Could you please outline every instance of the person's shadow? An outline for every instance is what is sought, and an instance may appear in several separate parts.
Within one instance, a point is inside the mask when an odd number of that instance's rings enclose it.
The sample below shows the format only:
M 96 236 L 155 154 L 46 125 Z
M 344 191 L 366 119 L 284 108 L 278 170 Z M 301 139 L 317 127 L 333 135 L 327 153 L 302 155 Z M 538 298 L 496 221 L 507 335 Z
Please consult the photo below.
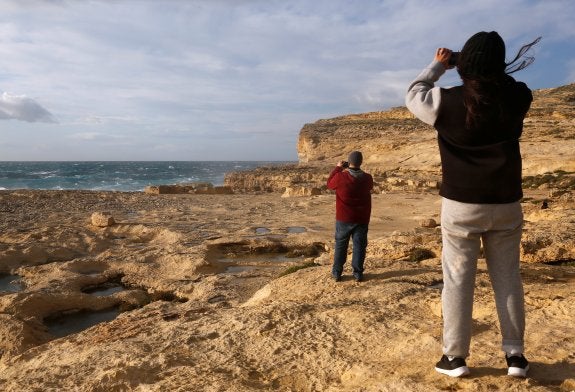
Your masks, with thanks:
M 552 386 L 556 387 L 561 385 L 565 379 L 575 379 L 575 363 L 564 362 L 550 363 L 546 363 L 534 361 L 530 361 L 530 367 L 528 373 L 528 377 L 533 383 L 533 385 L 546 386 Z M 508 373 L 506 368 L 476 367 L 472 368 L 471 378 L 479 378 L 489 376 L 496 376 L 494 377 L 504 376 Z

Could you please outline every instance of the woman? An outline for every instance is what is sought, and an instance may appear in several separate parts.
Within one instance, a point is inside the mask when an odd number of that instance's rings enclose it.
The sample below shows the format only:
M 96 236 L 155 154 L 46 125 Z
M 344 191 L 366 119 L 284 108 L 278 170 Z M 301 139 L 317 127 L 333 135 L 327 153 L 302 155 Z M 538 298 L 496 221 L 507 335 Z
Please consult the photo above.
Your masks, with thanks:
M 533 57 L 515 64 L 539 39 L 523 47 L 511 63 L 505 64 L 505 44 L 497 32 L 478 32 L 466 42 L 455 63 L 463 85 L 451 88 L 434 87 L 435 83 L 447 69 L 454 68 L 451 49 L 437 48 L 434 60 L 415 80 L 409 87 L 406 99 L 407 108 L 421 120 L 435 127 L 438 133 L 438 141 L 442 165 L 442 181 L 440 192 L 442 199 L 441 219 L 443 248 L 442 263 L 444 286 L 442 293 L 443 325 L 443 356 L 434 369 L 455 378 L 469 374 L 465 359 L 469 354 L 471 335 L 473 298 L 478 255 L 482 244 L 494 292 L 502 337 L 502 348 L 506 355 L 509 375 L 526 377 L 529 364 L 523 355 L 525 319 L 523 286 L 519 270 L 520 242 L 523 218 L 520 202 L 522 197 L 521 176 L 521 158 L 519 144 L 524 119 L 532 101 L 532 93 L 525 84 L 514 80 L 509 74 L 524 68 L 532 62 Z

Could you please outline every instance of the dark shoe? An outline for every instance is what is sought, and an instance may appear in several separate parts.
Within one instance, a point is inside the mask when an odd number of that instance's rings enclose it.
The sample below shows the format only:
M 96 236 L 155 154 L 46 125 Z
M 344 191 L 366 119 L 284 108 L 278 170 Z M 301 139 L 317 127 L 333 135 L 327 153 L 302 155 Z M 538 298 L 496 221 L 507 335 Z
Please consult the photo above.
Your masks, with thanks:
M 513 356 L 509 357 L 508 358 L 506 354 L 506 360 L 508 368 L 508 376 L 520 377 L 524 378 L 527 377 L 527 372 L 529 369 L 529 364 L 523 355 L 519 356 Z
M 451 377 L 460 377 L 468 375 L 470 373 L 464 358 L 455 357 L 451 360 L 445 355 L 443 355 L 439 362 L 437 362 L 435 369 L 438 372 L 447 375 Z
M 340 282 L 342 278 L 341 275 L 332 275 L 333 280 L 336 282 Z
M 355 281 L 357 282 L 361 282 L 365 279 L 363 279 L 363 275 L 354 275 Z

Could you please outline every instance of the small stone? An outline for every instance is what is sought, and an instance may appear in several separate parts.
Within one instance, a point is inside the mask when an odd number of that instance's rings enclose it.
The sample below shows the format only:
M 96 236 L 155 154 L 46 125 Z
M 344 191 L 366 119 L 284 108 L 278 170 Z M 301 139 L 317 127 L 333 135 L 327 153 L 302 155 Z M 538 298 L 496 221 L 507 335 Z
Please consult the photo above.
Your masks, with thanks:
M 437 226 L 437 222 L 434 219 L 430 218 L 428 219 L 424 219 L 420 221 L 420 226 L 426 228 L 434 228 Z
M 561 391 L 570 392 L 571 392 L 575 391 L 575 379 L 571 378 L 572 379 L 565 379 L 561 385 L 560 388 Z
M 91 219 L 92 225 L 100 227 L 106 227 L 111 226 L 116 223 L 113 217 L 110 212 L 94 212 L 91 217 Z

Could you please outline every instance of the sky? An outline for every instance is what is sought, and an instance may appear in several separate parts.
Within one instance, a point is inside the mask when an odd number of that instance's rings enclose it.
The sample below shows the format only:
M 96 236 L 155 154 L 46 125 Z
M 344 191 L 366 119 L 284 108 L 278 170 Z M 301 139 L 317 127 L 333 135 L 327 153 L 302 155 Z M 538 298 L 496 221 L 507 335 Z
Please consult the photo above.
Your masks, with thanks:
M 470 36 L 479 31 L 498 31 L 507 44 L 507 59 L 512 59 L 521 46 L 543 36 L 531 53 L 536 62 L 513 76 L 534 89 L 557 87 L 575 82 L 575 0 L 557 0 L 202 0 L 0 0 L 0 161 L 141 160 L 264 160 L 297 161 L 297 141 L 300 129 L 307 123 L 347 114 L 386 110 L 404 104 L 404 94 L 411 80 L 432 60 L 437 46 L 459 50 Z M 456 71 L 448 71 L 437 85 L 446 86 L 459 84 Z

